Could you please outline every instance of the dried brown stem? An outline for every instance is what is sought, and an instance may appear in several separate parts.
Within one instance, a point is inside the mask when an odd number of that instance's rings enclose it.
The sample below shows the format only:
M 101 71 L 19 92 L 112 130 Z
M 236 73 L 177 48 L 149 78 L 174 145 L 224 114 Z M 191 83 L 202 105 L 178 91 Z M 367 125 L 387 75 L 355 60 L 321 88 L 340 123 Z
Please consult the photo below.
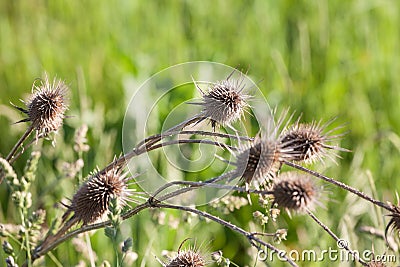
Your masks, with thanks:
M 393 208 L 389 205 L 384 203 L 369 196 L 363 192 L 360 191 L 354 188 L 336 180 L 328 177 L 319 173 L 292 162 L 288 161 L 285 160 L 284 163 L 289 166 L 310 174 L 317 178 L 319 178 L 325 181 L 340 187 L 376 205 L 385 209 L 391 212 L 395 212 Z
M 186 143 L 199 143 L 213 145 L 220 147 L 229 149 L 234 151 L 238 149 L 235 147 L 229 146 L 223 143 L 208 140 L 192 139 L 184 139 L 180 140 L 175 140 L 164 142 L 160 144 L 154 144 L 146 146 L 137 147 L 133 149 L 128 153 L 118 158 L 105 167 L 100 173 L 104 173 L 116 167 L 122 167 L 131 159 L 142 154 L 167 146 Z
M 239 136 L 231 134 L 227 134 L 215 132 L 201 131 L 181 131 L 176 133 L 180 134 L 197 135 L 209 136 L 225 138 L 231 138 L 237 140 L 247 141 L 251 141 L 255 139 L 247 136 Z
M 199 120 L 201 118 L 197 115 L 195 115 L 195 116 L 184 121 L 174 126 L 167 130 L 162 133 L 153 135 L 148 137 L 142 141 L 138 143 L 136 147 L 141 148 L 143 145 L 150 146 L 161 140 L 163 137 L 168 136 L 174 133 L 174 132 L 178 132 L 178 133 L 185 127 Z
M 110 220 L 105 222 L 83 226 L 78 229 L 74 230 L 63 235 L 75 222 L 72 224 L 64 225 L 55 236 L 57 236 L 57 238 L 46 239 L 43 243 L 34 250 L 32 257 L 32 262 L 39 258 L 58 246 L 60 244 L 78 234 L 97 229 L 103 228 L 111 224 Z M 137 214 L 141 211 L 149 208 L 156 207 L 163 201 L 164 201 L 179 195 L 190 191 L 199 188 L 199 184 L 195 184 L 197 187 L 190 187 L 179 189 L 175 191 L 162 196 L 155 200 L 154 197 L 150 197 L 147 202 L 144 203 L 137 206 L 121 216 L 123 221 Z M 247 192 L 245 188 L 220 185 L 217 186 L 223 188 L 236 190 L 242 192 Z M 250 193 L 263 194 L 269 194 L 272 192 L 255 190 L 251 190 Z M 221 176 L 208 180 L 218 180 Z M 265 245 L 263 242 L 259 244 Z M 254 234 L 249 233 L 249 236 Z M 204 182 L 202 185 L 205 186 Z M 61 235 L 58 233 L 62 233 Z
M 184 185 L 188 186 L 193 189 L 201 187 L 208 187 L 233 191 L 245 193 L 250 193 L 262 195 L 270 195 L 274 193 L 271 191 L 260 190 L 248 189 L 244 187 L 240 187 L 236 186 L 228 185 L 217 184 L 216 182 L 227 179 L 232 178 L 229 176 L 235 177 L 236 171 L 232 171 L 217 177 L 204 181 L 197 182 L 189 181 L 174 181 L 166 184 L 161 187 L 154 192 L 149 200 L 156 200 L 156 196 L 160 194 L 163 191 L 170 187 L 177 185 Z
M 29 143 L 24 146 L 24 150 L 19 151 L 19 152 L 14 155 L 9 161 L 10 165 L 11 164 L 16 160 L 22 155 L 24 151 L 25 150 L 30 147 L 38 141 L 36 140 L 43 138 L 45 135 L 42 133 L 38 135 L 37 134 L 36 138 L 32 139 Z
M 257 248 L 259 250 L 261 250 L 261 245 L 277 253 L 280 253 L 280 250 L 274 246 L 256 237 L 256 234 L 250 233 L 239 227 L 220 218 L 208 213 L 204 211 L 200 211 L 200 210 L 188 207 L 179 206 L 167 204 L 158 203 L 154 206 L 160 208 L 175 209 L 180 210 L 196 214 L 202 217 L 207 218 L 215 222 L 236 232 L 244 236 L 249 240 L 250 244 Z M 291 266 L 298 266 L 294 261 L 285 255 L 282 255 L 282 258 L 286 260 Z M 258 243 L 259 245 L 255 244 Z
M 333 234 L 333 231 L 316 217 L 310 210 L 306 210 L 307 214 L 320 226 L 337 242 L 338 247 L 342 249 L 342 248 L 347 250 L 350 254 L 352 254 L 354 258 L 364 266 L 368 266 L 368 264 L 359 257 L 358 253 L 350 249 L 346 241 L 338 238 L 334 232 Z
M 11 159 L 12 160 L 13 159 L 16 152 L 22 145 L 24 141 L 28 138 L 31 133 L 33 132 L 34 128 L 32 125 L 30 125 L 25 132 L 17 142 L 11 150 L 5 159 L 10 163 L 12 163 Z M 3 182 L 5 175 L 3 170 L 0 170 L 0 184 Z
M 12 159 L 16 152 L 22 144 L 29 136 L 33 131 L 34 129 L 35 128 L 31 125 L 30 125 L 23 135 L 18 141 L 7 156 L 6 159 L 8 161 L 10 161 Z

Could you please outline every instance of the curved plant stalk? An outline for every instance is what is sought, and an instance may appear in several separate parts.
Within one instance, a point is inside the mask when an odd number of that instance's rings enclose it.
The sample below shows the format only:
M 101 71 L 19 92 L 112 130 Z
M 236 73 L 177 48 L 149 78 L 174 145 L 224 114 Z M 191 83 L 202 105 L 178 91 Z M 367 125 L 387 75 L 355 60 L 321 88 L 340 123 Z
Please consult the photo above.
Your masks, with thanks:
M 289 166 L 312 175 L 313 176 L 335 185 L 356 195 L 372 203 L 373 204 L 385 209 L 391 212 L 395 212 L 395 211 L 392 206 L 391 206 L 373 198 L 362 192 L 350 186 L 336 180 L 328 177 L 317 172 L 304 167 L 295 163 L 285 160 L 284 163 Z
M 210 219 L 244 236 L 249 240 L 250 244 L 261 250 L 261 245 L 269 249 L 278 253 L 279 249 L 268 243 L 256 237 L 257 233 L 250 233 L 237 226 L 206 212 L 187 207 L 165 204 L 161 203 L 163 201 L 188 191 L 184 190 L 178 190 L 166 196 L 163 196 L 156 201 L 148 201 L 135 207 L 128 212 L 121 215 L 121 219 L 125 220 L 133 216 L 146 209 L 153 208 L 162 208 L 177 209 L 197 214 L 200 216 Z M 64 235 L 56 239 L 52 239 L 51 242 L 48 242 L 44 245 L 39 246 L 32 252 L 32 262 L 52 250 L 65 241 L 79 234 L 90 231 L 103 228 L 112 224 L 111 220 L 100 223 L 82 226 L 82 227 L 67 233 Z M 284 257 L 291 266 L 299 266 L 286 256 Z M 192 190 L 196 188 L 184 188 Z M 28 266 L 26 262 L 23 266 Z
M 359 257 L 358 253 L 350 249 L 346 241 L 338 238 L 335 233 L 333 233 L 331 229 L 318 219 L 311 211 L 307 209 L 306 211 L 309 216 L 320 226 L 336 241 L 339 248 L 347 250 L 349 253 L 353 255 L 354 259 L 355 259 L 361 264 L 364 266 L 369 266 L 368 264 Z
M 14 156 L 17 151 L 20 147 L 22 147 L 23 142 L 27 139 L 32 132 L 33 132 L 34 128 L 32 125 L 30 125 L 25 132 L 17 142 L 11 150 L 5 159 L 11 164 L 14 160 Z M 5 177 L 5 174 L 3 170 L 0 170 L 0 184 L 2 183 Z
M 241 228 L 220 218 L 206 212 L 198 210 L 193 208 L 180 206 L 167 204 L 158 203 L 153 205 L 155 206 L 153 207 L 172 209 L 180 210 L 196 214 L 202 217 L 207 218 L 215 222 L 236 232 L 244 236 L 248 239 L 250 244 L 255 247 L 259 250 L 262 250 L 261 245 L 276 253 L 280 254 L 280 250 L 271 244 L 263 241 L 255 236 L 258 234 L 248 232 Z M 298 266 L 294 261 L 285 255 L 280 256 L 292 266 Z
M 33 132 L 34 128 L 31 124 L 22 136 L 17 142 L 8 155 L 7 154 L 6 160 L 9 161 L 13 158 L 17 150 L 21 147 L 23 143 L 29 136 L 32 132 Z
M 66 232 L 79 222 L 76 220 L 71 220 L 64 223 L 55 235 L 47 235 L 44 241 L 40 245 L 36 247 L 32 255 L 32 262 L 49 251 L 59 244 L 60 240 L 65 240 L 64 237 L 67 236 Z M 236 149 L 221 143 L 217 142 L 208 140 L 188 139 L 178 140 L 169 141 L 159 144 L 155 144 L 149 147 L 143 147 L 140 149 L 134 149 L 135 153 L 131 153 L 128 157 L 132 157 L 136 156 L 167 146 L 184 143 L 201 143 L 223 147 L 225 146 L 231 149 Z M 194 189 L 194 188 L 187 188 L 181 189 L 162 197 L 159 201 L 165 200 Z M 125 164 L 125 160 L 124 156 L 123 156 L 112 162 L 114 162 L 112 167 L 115 168 L 116 164 Z M 149 208 L 155 201 L 148 201 L 148 206 L 142 208 Z M 99 172 L 106 172 L 110 165 L 107 166 L 107 167 Z M 122 216 L 124 220 L 130 217 L 126 217 Z M 133 215 L 135 211 L 135 208 L 131 214 Z M 120 159 L 124 159 L 123 161 Z

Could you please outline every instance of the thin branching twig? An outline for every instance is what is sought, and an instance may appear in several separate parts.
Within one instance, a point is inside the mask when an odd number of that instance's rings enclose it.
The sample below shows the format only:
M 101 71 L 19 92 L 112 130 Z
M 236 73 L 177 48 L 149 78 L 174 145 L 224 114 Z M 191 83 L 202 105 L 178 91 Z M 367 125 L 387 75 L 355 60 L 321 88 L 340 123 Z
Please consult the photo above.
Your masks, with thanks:
M 335 185 L 344 189 L 366 200 L 391 212 L 395 212 L 395 211 L 391 206 L 373 198 L 362 192 L 352 187 L 334 179 L 328 177 L 317 172 L 304 167 L 295 163 L 288 161 L 285 160 L 284 163 L 289 166 L 310 174 L 317 178 L 318 178 Z

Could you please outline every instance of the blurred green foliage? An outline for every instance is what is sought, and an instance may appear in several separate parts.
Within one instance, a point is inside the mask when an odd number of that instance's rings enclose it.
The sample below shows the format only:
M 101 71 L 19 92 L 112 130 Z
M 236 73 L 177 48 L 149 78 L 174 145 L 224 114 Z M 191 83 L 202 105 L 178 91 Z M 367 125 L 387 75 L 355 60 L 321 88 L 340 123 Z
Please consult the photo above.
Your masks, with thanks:
M 259 85 L 271 106 L 288 107 L 302 114 L 303 121 L 325 120 L 338 115 L 338 123 L 347 123 L 348 133 L 342 141 L 342 146 L 351 149 L 352 153 L 343 154 L 337 166 L 328 162 L 315 168 L 337 179 L 348 183 L 382 200 L 395 202 L 395 193 L 400 184 L 397 180 L 400 166 L 397 162 L 400 152 L 400 53 L 400 3 L 396 1 L 373 0 L 333 1 L 265 1 L 261 0 L 243 1 L 73 1 L 0 1 L 0 127 L 2 134 L 0 140 L 0 152 L 4 157 L 24 130 L 26 125 L 10 125 L 22 118 L 20 113 L 10 108 L 9 101 L 17 104 L 30 93 L 32 82 L 45 71 L 66 81 L 71 87 L 69 116 L 54 148 L 44 141 L 35 184 L 32 187 L 33 207 L 46 209 L 48 222 L 63 211 L 53 206 L 63 198 L 71 197 L 76 187 L 74 181 L 65 179 L 61 169 L 62 162 L 77 159 L 72 148 L 73 131 L 83 123 L 88 124 L 90 152 L 84 154 L 85 166 L 81 175 L 85 176 L 96 166 L 105 166 L 115 155 L 121 153 L 121 130 L 126 104 L 131 96 L 125 85 L 127 79 L 142 81 L 162 69 L 178 63 L 197 60 L 215 61 L 245 70 Z M 182 240 L 188 237 L 198 238 L 200 242 L 211 240 L 211 250 L 222 249 L 225 255 L 240 266 L 254 266 L 256 250 L 249 251 L 249 245 L 245 238 L 219 226 L 197 218 L 191 223 L 181 223 L 176 229 L 160 224 L 157 218 L 159 211 L 146 211 L 122 224 L 122 234 L 133 237 L 133 251 L 139 254 L 134 266 L 157 266 L 152 254 L 160 256 L 163 249 L 176 250 Z M 361 233 L 357 230 L 360 225 L 374 225 L 384 230 L 382 214 L 370 205 L 331 186 L 327 186 L 324 208 L 318 208 L 315 214 L 341 237 L 349 238 L 351 247 L 359 250 L 375 248 L 376 254 L 383 254 L 386 250 L 382 240 Z M 284 249 L 323 249 L 329 246 L 335 247 L 335 243 L 306 216 L 288 216 L 283 212 L 277 223 L 269 222 L 266 230 L 273 231 L 278 228 L 288 228 L 288 240 L 277 246 Z M 98 257 L 98 265 L 104 260 L 112 261 L 113 251 L 102 231 L 97 231 L 91 238 L 91 244 Z M 53 252 L 63 266 L 73 266 L 86 257 L 78 254 L 69 241 Z M 0 223 L 16 223 L 8 189 L 3 183 L 0 188 Z M 232 222 L 252 228 L 252 213 L 257 208 L 247 206 L 233 213 Z M 182 214 L 176 211 L 163 211 L 166 215 L 166 222 L 180 219 Z M 21 174 L 27 155 L 13 166 Z M 45 266 L 56 266 L 51 258 L 45 257 Z M 303 266 L 320 266 L 321 263 L 299 263 Z M 369 172 L 377 189 L 374 190 L 368 177 Z M 5 255 L 0 251 L 1 267 Z M 345 264 L 329 263 L 331 267 Z M 276 261 L 271 266 L 280 265 Z

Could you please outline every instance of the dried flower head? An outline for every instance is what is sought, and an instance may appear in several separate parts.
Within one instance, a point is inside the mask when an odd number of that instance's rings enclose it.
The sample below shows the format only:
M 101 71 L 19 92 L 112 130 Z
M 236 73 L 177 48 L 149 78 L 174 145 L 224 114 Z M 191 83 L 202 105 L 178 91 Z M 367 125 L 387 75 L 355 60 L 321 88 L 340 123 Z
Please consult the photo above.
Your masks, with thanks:
M 391 217 L 391 219 L 388 224 L 385 230 L 385 237 L 386 237 L 389 230 L 390 229 L 392 229 L 392 231 L 399 231 L 400 229 L 400 206 L 391 205 L 394 210 L 391 214 L 387 215 Z
M 29 116 L 29 117 L 18 122 L 26 122 L 30 121 L 32 123 L 32 127 L 39 133 L 46 134 L 57 131 L 62 125 L 64 117 L 64 114 L 68 107 L 66 96 L 68 91 L 68 86 L 61 80 L 55 78 L 51 84 L 47 75 L 45 74 L 44 80 L 39 80 L 39 84 L 33 83 L 33 90 L 35 90 L 33 95 L 26 105 L 27 109 L 15 107 Z
M 127 177 L 127 173 L 123 174 L 121 168 L 114 168 L 104 173 L 98 172 L 91 176 L 78 190 L 73 197 L 71 203 L 68 207 L 68 211 L 62 216 L 64 221 L 72 211 L 74 213 L 73 218 L 83 222 L 84 226 L 86 224 L 92 223 L 103 217 L 108 211 L 109 203 L 112 198 L 116 198 L 122 206 L 126 205 L 131 193 L 127 187 L 127 183 L 132 177 Z
M 277 133 L 276 132 L 282 122 L 280 118 L 277 124 L 271 131 L 267 137 L 256 137 L 250 144 L 250 145 L 240 150 L 236 157 L 237 172 L 239 173 L 248 186 L 252 181 L 256 187 L 259 185 L 268 185 L 273 181 L 280 169 L 284 160 L 292 158 L 294 152 L 292 150 L 285 147 L 285 143 L 278 141 L 276 137 Z
M 248 148 L 242 150 L 237 156 L 237 170 L 241 175 L 242 179 L 249 185 L 253 180 L 256 185 L 262 185 L 268 183 L 274 179 L 281 166 L 281 162 L 282 160 L 279 145 L 278 143 L 271 140 L 263 140 L 260 138 L 256 138 L 251 144 Z
M 200 267 L 207 266 L 210 262 L 210 261 L 209 257 L 205 256 L 199 251 L 200 249 L 194 246 L 187 249 L 182 249 L 183 244 L 188 240 L 191 238 L 188 238 L 183 241 L 180 245 L 176 256 L 168 260 L 167 262 L 163 263 L 163 267 Z
M 180 251 L 175 258 L 171 259 L 169 263 L 164 266 L 168 267 L 199 267 L 206 266 L 205 260 L 203 258 L 197 251 L 187 250 L 185 251 Z
M 207 92 L 203 92 L 199 87 L 197 87 L 201 93 L 203 98 L 201 103 L 192 103 L 203 106 L 203 109 L 197 122 L 198 123 L 206 119 L 209 119 L 214 130 L 217 124 L 224 125 L 229 125 L 240 118 L 248 105 L 245 100 L 249 97 L 242 92 L 244 88 L 243 79 L 235 80 L 231 77 L 234 72 L 232 72 L 225 80 L 217 81 L 210 86 Z
M 315 204 L 318 203 L 317 199 L 319 196 L 319 190 L 308 175 L 300 172 L 291 171 L 282 173 L 279 178 L 274 184 L 272 189 L 272 193 L 274 197 L 274 202 L 280 207 L 285 208 L 289 210 L 299 211 L 303 211 L 307 209 L 313 209 Z
M 339 157 L 336 153 L 329 153 L 327 152 L 343 151 L 347 151 L 349 150 L 329 144 L 334 140 L 343 136 L 344 134 L 331 135 L 332 133 L 342 127 L 335 128 L 329 131 L 325 131 L 327 126 L 331 123 L 331 121 L 323 125 L 319 122 L 314 122 L 307 124 L 297 122 L 284 131 L 280 138 L 283 148 L 291 152 L 290 160 L 297 161 L 303 161 L 307 163 L 312 163 L 318 160 L 322 161 L 325 156 L 329 157 L 335 162 L 334 156 Z

